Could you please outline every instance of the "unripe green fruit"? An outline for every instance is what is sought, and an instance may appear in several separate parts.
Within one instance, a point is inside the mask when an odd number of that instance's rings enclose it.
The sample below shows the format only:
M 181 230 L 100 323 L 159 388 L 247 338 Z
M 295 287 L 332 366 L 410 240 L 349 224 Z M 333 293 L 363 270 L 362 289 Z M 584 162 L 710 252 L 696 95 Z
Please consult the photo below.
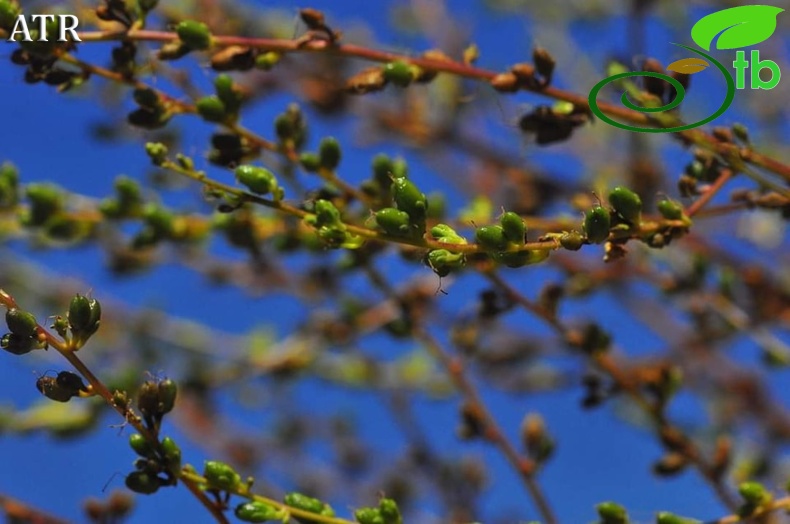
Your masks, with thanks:
M 615 212 L 627 221 L 633 224 L 638 224 L 641 218 L 642 202 L 638 194 L 622 186 L 618 186 L 611 191 L 609 195 L 609 201 Z
M 10 333 L 5 333 L 0 339 L 0 348 L 10 353 L 17 355 L 21 355 L 31 352 L 36 346 L 36 340 L 29 337 L 23 337 Z
M 587 211 L 584 221 L 583 228 L 588 240 L 593 243 L 598 244 L 608 239 L 611 222 L 609 211 L 602 207 L 597 207 Z
M 355 519 L 361 524 L 385 524 L 385 521 L 378 508 L 361 508 L 356 510 L 354 514 Z
M 388 155 L 381 153 L 373 157 L 372 166 L 373 174 L 376 181 L 383 186 L 390 184 L 394 169 L 392 160 Z
M 225 121 L 228 117 L 225 105 L 217 96 L 212 95 L 201 98 L 197 101 L 196 106 L 199 115 L 205 120 L 209 122 L 220 123 Z
M 172 438 L 168 437 L 164 437 L 161 442 L 162 449 L 168 466 L 171 470 L 176 470 L 180 468 L 181 462 L 181 450 Z
M 150 204 L 146 206 L 143 215 L 144 221 L 153 231 L 157 237 L 162 238 L 168 237 L 173 233 L 174 227 L 173 223 L 174 219 L 173 215 L 167 210 L 156 204 Z
M 628 524 L 628 517 L 625 508 L 620 505 L 613 502 L 603 502 L 596 506 L 597 511 L 601 520 L 601 524 Z
M 235 490 L 241 482 L 241 477 L 234 470 L 231 466 L 219 461 L 206 461 L 205 463 L 203 476 L 206 478 L 208 483 L 211 488 L 229 491 Z
M 755 482 L 744 482 L 739 485 L 738 489 L 739 493 L 743 498 L 746 503 L 758 506 L 771 500 L 772 497 L 762 484 Z
M 277 186 L 277 182 L 273 173 L 266 169 L 261 167 L 249 165 L 243 165 L 236 168 L 235 175 L 238 181 L 249 189 L 252 193 L 259 194 L 266 194 L 272 192 Z
M 578 251 L 582 246 L 584 242 L 584 238 L 579 232 L 575 231 L 565 232 L 561 235 L 560 239 L 560 243 L 562 247 L 568 250 L 574 251 Z
M 412 68 L 408 63 L 401 61 L 394 61 L 386 64 L 383 68 L 383 73 L 384 79 L 400 87 L 406 87 L 413 81 L 414 75 Z
M 401 236 L 409 234 L 410 218 L 408 214 L 395 208 L 384 208 L 375 213 L 375 219 L 378 226 L 387 234 L 395 236 Z
M 235 508 L 234 513 L 237 518 L 244 522 L 259 523 L 278 520 L 282 520 L 282 512 L 273 506 L 257 501 L 253 501 L 240 504 Z
M 331 170 L 333 170 L 337 168 L 340 162 L 342 154 L 341 148 L 339 143 L 334 137 L 327 137 L 322 140 L 319 147 L 319 158 L 321 167 Z
M 31 338 L 37 336 L 37 322 L 35 316 L 28 312 L 15 308 L 7 309 L 5 318 L 9 331 L 15 335 L 22 337 Z
M 273 67 L 279 62 L 282 54 L 272 51 L 258 55 L 255 59 L 255 68 L 266 71 L 270 70 Z
M 306 171 L 311 172 L 316 172 L 321 166 L 321 162 L 319 157 L 317 154 L 309 152 L 305 152 L 300 154 L 299 161 L 301 165 Z
M 683 216 L 683 209 L 681 205 L 677 202 L 669 199 L 664 199 L 659 201 L 657 205 L 657 209 L 664 218 L 671 220 L 680 220 Z
M 398 178 L 393 181 L 392 187 L 393 197 L 398 208 L 399 209 L 408 213 L 411 218 L 415 220 L 419 220 L 424 219 L 427 208 L 427 201 L 425 195 L 419 191 L 415 184 L 405 178 Z
M 525 244 L 526 226 L 522 218 L 517 213 L 511 212 L 505 212 L 500 219 L 500 223 L 504 232 L 505 237 L 511 242 L 521 245 Z
M 173 409 L 177 395 L 177 385 L 172 379 L 164 379 L 159 382 L 157 386 L 158 390 L 160 413 L 163 414 L 169 413 Z
M 324 512 L 328 506 L 318 499 L 307 496 L 297 492 L 293 492 L 285 495 L 283 500 L 285 504 L 309 512 L 319 514 L 326 514 Z
M 126 476 L 125 485 L 131 490 L 137 493 L 144 494 L 153 494 L 159 489 L 161 482 L 156 475 L 150 474 L 144 471 L 135 471 Z
M 429 252 L 426 257 L 425 262 L 440 278 L 448 275 L 454 270 L 463 268 L 466 262 L 465 254 L 459 253 L 454 253 L 446 249 L 436 249 Z
M 699 520 L 682 517 L 669 512 L 659 512 L 656 518 L 656 524 L 703 524 Z
M 196 50 L 204 50 L 210 48 L 212 38 L 210 30 L 206 24 L 193 20 L 186 20 L 179 23 L 176 28 L 176 32 L 183 43 L 190 48 Z
M 144 436 L 138 433 L 132 433 L 129 438 L 129 444 L 132 449 L 139 455 L 144 458 L 149 458 L 155 455 L 154 449 Z
M 133 99 L 141 107 L 153 109 L 160 107 L 161 103 L 159 95 L 154 89 L 148 87 L 135 89 L 133 92 Z
M 496 225 L 494 226 L 483 226 L 477 229 L 475 234 L 477 242 L 486 250 L 491 251 L 501 251 L 507 248 L 508 241 L 504 234 L 504 229 L 500 226 Z
M 379 511 L 385 524 L 402 524 L 402 517 L 398 505 L 395 500 L 388 498 L 382 498 L 379 502 Z

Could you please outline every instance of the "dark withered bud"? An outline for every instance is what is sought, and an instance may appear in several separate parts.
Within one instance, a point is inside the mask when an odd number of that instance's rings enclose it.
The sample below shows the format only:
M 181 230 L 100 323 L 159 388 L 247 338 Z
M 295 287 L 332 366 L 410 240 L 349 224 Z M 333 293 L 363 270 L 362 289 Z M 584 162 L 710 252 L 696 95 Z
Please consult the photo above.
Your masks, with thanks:
M 497 91 L 510 93 L 518 91 L 519 85 L 519 78 L 512 72 L 508 72 L 499 74 L 493 77 L 490 82 L 491 86 Z
M 658 78 L 650 77 L 643 77 L 643 84 L 646 91 L 662 100 L 670 88 L 669 84 L 665 81 Z M 653 58 L 647 58 L 643 65 L 643 71 L 657 73 L 666 74 L 664 66 L 657 60 Z
M 251 48 L 244 46 L 229 46 L 212 55 L 211 60 L 211 67 L 217 71 L 244 71 L 252 69 L 255 65 L 256 61 L 255 56 Z
M 552 55 L 545 49 L 541 47 L 536 47 L 533 51 L 533 61 L 538 74 L 544 78 L 542 83 L 544 86 L 550 84 L 556 64 L 556 62 Z
M 325 15 L 319 10 L 311 8 L 305 8 L 300 10 L 300 17 L 307 27 L 313 30 L 320 30 L 325 28 Z

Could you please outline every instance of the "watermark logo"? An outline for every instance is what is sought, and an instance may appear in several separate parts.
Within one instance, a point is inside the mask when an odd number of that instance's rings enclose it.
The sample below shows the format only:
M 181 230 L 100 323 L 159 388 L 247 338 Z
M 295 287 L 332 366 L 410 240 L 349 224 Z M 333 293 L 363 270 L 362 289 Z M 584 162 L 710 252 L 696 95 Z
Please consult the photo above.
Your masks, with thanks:
M 657 108 L 634 104 L 624 92 L 621 98 L 622 104 L 630 109 L 644 113 L 656 113 L 672 110 L 685 99 L 685 90 L 678 80 L 665 74 L 646 71 L 621 73 L 610 76 L 597 83 L 590 92 L 588 100 L 592 112 L 601 120 L 615 127 L 636 132 L 660 133 L 677 132 L 699 127 L 721 116 L 733 102 L 736 89 L 746 89 L 747 70 L 750 69 L 749 84 L 752 89 L 773 89 L 780 81 L 781 73 L 777 64 L 770 60 L 761 60 L 759 50 L 752 50 L 748 61 L 744 50 L 739 50 L 733 63 L 736 73 L 735 81 L 725 66 L 703 51 L 681 44 L 674 44 L 693 53 L 698 57 L 680 59 L 667 66 L 668 70 L 686 74 L 694 74 L 705 70 L 712 64 L 721 72 L 727 84 L 727 91 L 723 103 L 713 114 L 698 122 L 674 127 L 644 128 L 618 122 L 603 113 L 598 106 L 597 97 L 602 88 L 608 83 L 634 77 L 653 77 L 669 82 L 675 90 L 675 98 L 670 102 Z M 764 5 L 749 5 L 726 9 L 707 15 L 696 23 L 691 30 L 691 38 L 702 49 L 709 52 L 715 40 L 715 48 L 720 50 L 735 49 L 751 46 L 767 40 L 775 31 L 777 15 L 785 9 Z M 764 70 L 770 71 L 770 79 L 762 80 L 760 73 Z
M 29 42 L 33 41 L 29 27 L 38 25 L 37 41 L 42 42 L 47 42 L 51 38 L 59 42 L 68 42 L 67 35 L 70 35 L 72 40 L 77 41 L 81 41 L 76 31 L 79 24 L 78 18 L 74 15 L 35 14 L 30 16 L 30 25 L 25 15 L 20 14 L 16 17 L 15 24 L 8 40 L 9 42 L 22 41 Z M 53 35 L 48 33 L 49 26 L 48 22 L 54 22 L 57 21 L 57 29 Z M 21 35 L 21 39 L 17 40 L 17 35 Z

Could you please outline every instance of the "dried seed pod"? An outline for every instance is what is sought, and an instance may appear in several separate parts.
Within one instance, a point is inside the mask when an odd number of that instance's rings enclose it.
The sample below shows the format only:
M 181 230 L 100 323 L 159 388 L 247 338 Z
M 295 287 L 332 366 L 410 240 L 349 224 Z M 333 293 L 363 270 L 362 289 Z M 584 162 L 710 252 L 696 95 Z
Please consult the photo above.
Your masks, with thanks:
M 346 82 L 346 91 L 352 94 L 365 94 L 383 89 L 387 83 L 382 67 L 372 67 L 363 70 L 350 78 Z
M 550 84 L 556 64 L 556 62 L 552 55 L 545 49 L 541 47 L 536 47 L 533 51 L 533 60 L 536 70 L 543 78 L 542 84 L 545 86 Z

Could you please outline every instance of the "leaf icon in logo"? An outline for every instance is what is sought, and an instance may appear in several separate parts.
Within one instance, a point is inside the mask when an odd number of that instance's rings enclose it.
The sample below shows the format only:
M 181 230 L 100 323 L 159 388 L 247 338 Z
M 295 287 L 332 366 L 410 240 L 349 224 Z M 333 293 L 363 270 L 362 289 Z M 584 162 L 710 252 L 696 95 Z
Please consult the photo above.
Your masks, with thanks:
M 667 70 L 689 75 L 705 70 L 710 64 L 702 58 L 685 58 L 673 62 L 667 66 Z
M 763 5 L 747 5 L 722 10 L 706 16 L 698 21 L 691 30 L 691 36 L 695 43 L 704 49 L 709 51 L 715 37 L 720 35 L 716 43 L 716 49 L 733 49 L 755 45 L 768 39 L 776 29 L 776 18 L 784 9 L 773 6 Z

